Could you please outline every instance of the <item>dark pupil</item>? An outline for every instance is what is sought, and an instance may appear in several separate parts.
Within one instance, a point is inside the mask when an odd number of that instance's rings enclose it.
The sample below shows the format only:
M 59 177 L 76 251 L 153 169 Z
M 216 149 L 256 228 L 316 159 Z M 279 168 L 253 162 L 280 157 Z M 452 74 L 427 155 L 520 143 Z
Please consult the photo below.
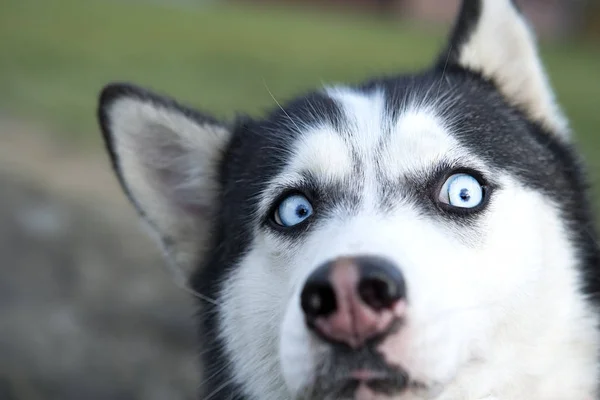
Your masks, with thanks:
M 301 205 L 296 209 L 296 213 L 298 217 L 304 217 L 308 214 L 308 210 L 306 206 L 302 205 Z
M 465 188 L 463 188 L 460 192 L 460 197 L 462 201 L 467 202 L 470 198 L 469 190 Z

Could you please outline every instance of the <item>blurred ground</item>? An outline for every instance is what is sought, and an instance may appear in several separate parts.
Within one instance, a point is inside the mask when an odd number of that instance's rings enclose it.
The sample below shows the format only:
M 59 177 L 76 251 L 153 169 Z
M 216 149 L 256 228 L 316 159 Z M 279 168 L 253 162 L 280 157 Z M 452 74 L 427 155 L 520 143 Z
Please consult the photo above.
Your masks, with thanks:
M 192 300 L 173 284 L 153 243 L 142 234 L 133 213 L 118 190 L 106 159 L 100 155 L 80 155 L 48 140 L 46 136 L 31 132 L 34 127 L 5 122 L 0 125 L 0 316 L 0 400 L 82 399 L 147 400 L 192 398 L 199 383 L 199 374 L 194 350 L 198 347 L 194 333 Z
M 95 118 L 95 105 L 99 89 L 111 80 L 129 80 L 169 94 L 219 116 L 231 116 L 236 110 L 255 114 L 275 104 L 271 92 L 281 103 L 295 93 L 321 86 L 323 82 L 356 82 L 371 75 L 406 71 L 426 66 L 443 44 L 444 27 L 400 24 L 388 18 L 384 21 L 362 15 L 322 13 L 301 9 L 220 6 L 216 0 L 0 0 L 0 400 L 159 399 L 177 400 L 191 398 L 201 383 L 195 355 L 201 345 L 194 338 L 194 301 L 174 285 L 153 243 L 139 230 L 135 216 L 116 183 L 103 150 Z M 568 113 L 596 184 L 600 175 L 600 112 L 600 46 L 592 41 L 543 43 L 543 55 L 560 100 Z

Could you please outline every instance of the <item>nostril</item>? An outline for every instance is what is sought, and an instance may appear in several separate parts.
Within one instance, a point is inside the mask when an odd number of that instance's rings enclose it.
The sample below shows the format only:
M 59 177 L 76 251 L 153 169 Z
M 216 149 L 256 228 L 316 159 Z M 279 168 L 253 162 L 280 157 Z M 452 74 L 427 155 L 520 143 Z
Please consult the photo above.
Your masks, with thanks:
M 395 301 L 399 300 L 401 297 L 398 286 L 395 283 L 384 277 L 376 278 L 372 277 L 372 278 L 363 279 L 359 284 L 358 291 L 363 302 L 375 310 L 379 310 L 391 307 Z
M 317 318 L 320 317 L 325 317 L 331 314 L 336 310 L 337 306 L 336 298 L 334 290 L 332 286 L 324 283 L 309 283 L 304 288 L 301 295 L 301 305 L 307 317 Z
M 399 269 L 386 260 L 374 257 L 364 257 L 360 259 L 361 271 L 361 275 L 358 287 L 359 296 L 365 304 L 377 311 L 387 308 L 393 307 L 396 302 L 405 296 L 405 285 L 403 277 Z

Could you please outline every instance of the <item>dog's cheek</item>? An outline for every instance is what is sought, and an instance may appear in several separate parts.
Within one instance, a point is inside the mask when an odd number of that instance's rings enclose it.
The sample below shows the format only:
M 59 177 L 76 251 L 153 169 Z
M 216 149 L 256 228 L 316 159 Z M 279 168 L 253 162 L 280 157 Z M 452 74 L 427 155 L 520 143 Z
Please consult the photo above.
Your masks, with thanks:
M 413 380 L 430 384 L 445 384 L 453 378 L 459 367 L 467 358 L 468 338 L 469 334 L 468 327 L 462 326 L 451 319 L 438 321 L 434 323 L 424 323 L 407 321 L 403 329 L 389 336 L 379 345 L 377 349 L 387 362 L 391 365 L 407 370 Z
M 315 249 L 304 239 L 299 240 L 283 237 L 279 234 L 271 232 L 265 232 L 257 237 L 255 248 L 266 258 L 263 263 L 264 273 L 270 274 L 273 278 L 272 281 L 279 282 L 278 290 L 285 292 L 285 299 L 291 299 L 298 287 L 310 273 L 314 268 L 315 263 L 314 260 Z M 284 308 L 288 305 L 285 302 L 279 305 Z
M 521 294 L 531 290 L 543 276 L 543 266 L 545 238 L 551 227 L 547 224 L 545 211 L 548 207 L 538 195 L 506 182 L 507 190 L 499 193 L 485 222 L 487 229 L 485 242 L 482 248 L 478 251 L 479 265 L 473 268 L 473 272 L 478 278 L 479 296 L 482 302 L 487 302 L 492 306 L 499 303 L 506 304 L 519 301 Z
M 251 251 L 243 257 L 226 281 L 221 295 L 220 334 L 224 339 L 226 350 L 233 361 L 233 372 L 239 382 L 245 382 L 249 393 L 280 393 L 284 386 L 277 357 L 279 336 L 285 305 L 285 282 L 282 277 L 273 273 L 273 267 L 270 263 L 267 250 L 256 240 Z
M 284 380 L 289 391 L 293 395 L 299 394 L 302 391 L 303 387 L 307 386 L 314 377 L 314 371 L 316 367 L 316 361 L 311 346 L 313 341 L 308 330 L 304 327 L 302 311 L 297 302 L 290 300 L 287 307 L 279 335 L 279 359 Z M 292 295 L 292 299 L 297 298 Z

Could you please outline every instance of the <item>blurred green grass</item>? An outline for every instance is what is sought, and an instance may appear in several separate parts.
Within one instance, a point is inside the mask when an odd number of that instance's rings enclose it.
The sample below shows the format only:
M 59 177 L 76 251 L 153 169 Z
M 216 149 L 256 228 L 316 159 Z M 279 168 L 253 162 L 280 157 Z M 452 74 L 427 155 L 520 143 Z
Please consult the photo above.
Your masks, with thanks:
M 405 24 L 348 14 L 318 13 L 300 9 L 277 9 L 219 6 L 217 2 L 189 1 L 43 0 L 0 0 L 0 111 L 51 124 L 54 131 L 66 132 L 70 140 L 96 144 L 98 135 L 94 115 L 98 90 L 108 81 L 119 80 L 132 81 L 175 96 L 186 102 L 221 116 L 229 117 L 236 111 L 256 113 L 274 104 L 267 88 L 282 102 L 297 92 L 318 87 L 324 82 L 356 82 L 372 74 L 408 71 L 427 65 L 444 43 L 445 28 L 420 29 Z M 600 126 L 600 50 L 593 50 L 594 45 L 570 42 L 543 46 L 543 55 L 560 100 L 568 112 L 593 172 L 600 170 L 600 135 L 596 132 Z
M 208 111 L 227 117 L 237 110 L 255 113 L 274 104 L 265 83 L 277 98 L 287 98 L 294 92 L 320 86 L 322 81 L 355 81 L 371 72 L 392 71 L 400 67 L 421 65 L 434 54 L 436 38 L 423 38 L 412 30 L 383 26 L 375 21 L 361 18 L 326 15 L 298 10 L 293 11 L 195 5 L 163 5 L 154 3 L 81 0 L 0 0 L 0 106 L 8 107 L 25 116 L 38 116 L 59 123 L 64 130 L 86 132 L 94 130 L 92 118 L 98 89 L 109 80 L 129 80 L 167 92 Z

